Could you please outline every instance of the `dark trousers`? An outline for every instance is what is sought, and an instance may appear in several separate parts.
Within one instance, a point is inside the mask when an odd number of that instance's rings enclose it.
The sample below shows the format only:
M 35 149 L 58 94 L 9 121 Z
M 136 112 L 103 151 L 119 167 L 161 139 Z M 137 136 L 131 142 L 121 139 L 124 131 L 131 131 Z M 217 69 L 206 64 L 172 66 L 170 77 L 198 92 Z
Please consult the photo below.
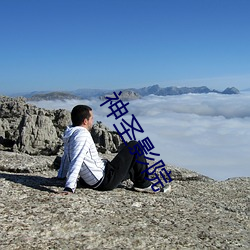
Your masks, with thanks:
M 146 163 L 146 159 L 144 158 L 144 154 L 140 156 L 134 155 L 129 152 L 129 147 L 133 148 L 133 146 L 138 143 L 135 141 L 130 141 L 116 156 L 111 162 L 108 161 L 105 168 L 105 175 L 103 181 L 97 189 L 103 191 L 107 190 L 111 190 L 115 188 L 124 180 L 129 179 L 133 182 L 135 187 L 143 188 L 151 186 L 151 182 L 143 178 L 148 177 L 147 171 L 142 174 L 141 172 L 146 169 L 148 165 L 140 163 L 135 160 L 137 160 L 141 162 Z

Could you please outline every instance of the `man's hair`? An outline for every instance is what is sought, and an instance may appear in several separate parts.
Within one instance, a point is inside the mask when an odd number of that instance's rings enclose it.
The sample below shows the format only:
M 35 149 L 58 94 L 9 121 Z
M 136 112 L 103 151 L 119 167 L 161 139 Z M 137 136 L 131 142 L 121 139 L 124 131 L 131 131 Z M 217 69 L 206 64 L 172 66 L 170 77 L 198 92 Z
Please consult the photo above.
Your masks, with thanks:
M 90 117 L 91 116 L 90 112 L 93 109 L 86 105 L 77 105 L 72 109 L 71 114 L 72 125 L 75 126 L 80 126 L 84 120 L 85 119 L 87 119 L 87 121 Z

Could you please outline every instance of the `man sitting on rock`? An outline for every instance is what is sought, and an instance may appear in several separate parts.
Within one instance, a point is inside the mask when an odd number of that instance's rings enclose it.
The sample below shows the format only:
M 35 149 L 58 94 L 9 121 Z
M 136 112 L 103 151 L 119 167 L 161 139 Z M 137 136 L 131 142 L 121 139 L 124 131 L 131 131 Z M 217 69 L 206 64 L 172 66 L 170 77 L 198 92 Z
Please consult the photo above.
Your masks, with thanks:
M 130 178 L 134 185 L 134 190 L 146 192 L 153 192 L 151 188 L 152 183 L 144 178 L 148 178 L 148 172 L 143 170 L 147 169 L 147 165 L 135 161 L 146 162 L 144 155 L 140 156 L 129 152 L 129 147 L 133 147 L 138 142 L 134 141 L 128 142 L 128 145 L 121 150 L 112 161 L 104 160 L 99 157 L 95 144 L 90 133 L 93 125 L 93 113 L 91 107 L 84 105 L 78 105 L 73 108 L 71 114 L 72 126 L 68 126 L 64 135 L 64 152 L 58 174 L 58 178 L 67 178 L 64 192 L 67 193 L 71 192 L 74 193 L 76 189 L 78 177 L 80 174 L 80 181 L 84 183 L 87 187 L 102 191 L 115 189 L 123 180 Z

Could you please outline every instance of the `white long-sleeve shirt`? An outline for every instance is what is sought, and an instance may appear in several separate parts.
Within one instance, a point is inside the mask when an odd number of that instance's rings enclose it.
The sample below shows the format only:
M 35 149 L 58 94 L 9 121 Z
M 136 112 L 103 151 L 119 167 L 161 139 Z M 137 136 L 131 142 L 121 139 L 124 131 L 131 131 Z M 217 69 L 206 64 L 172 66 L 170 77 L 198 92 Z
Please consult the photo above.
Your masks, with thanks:
M 67 179 L 65 187 L 71 188 L 74 192 L 76 188 L 78 175 L 80 174 L 81 178 L 89 185 L 92 186 L 102 179 L 104 175 L 105 165 L 104 161 L 99 157 L 97 150 L 91 135 L 89 131 L 85 128 L 80 126 L 72 127 L 68 126 L 65 131 L 63 141 L 64 139 L 64 153 L 61 162 L 60 168 L 58 172 L 58 178 L 63 178 L 67 177 Z

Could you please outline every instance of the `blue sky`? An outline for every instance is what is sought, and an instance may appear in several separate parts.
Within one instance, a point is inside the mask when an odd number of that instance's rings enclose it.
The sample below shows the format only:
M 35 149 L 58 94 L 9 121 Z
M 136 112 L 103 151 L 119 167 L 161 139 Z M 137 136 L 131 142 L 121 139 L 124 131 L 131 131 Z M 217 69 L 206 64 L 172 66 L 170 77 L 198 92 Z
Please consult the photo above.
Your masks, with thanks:
M 135 0 L 44 0 L 39 1 L 25 0 L 0 0 L 0 94 L 6 94 L 18 92 L 52 90 L 74 90 L 80 88 L 102 88 L 109 89 L 133 87 L 140 87 L 158 84 L 163 87 L 172 85 L 179 86 L 197 86 L 206 85 L 211 88 L 222 89 L 228 86 L 234 86 L 240 89 L 250 88 L 250 1 L 246 0 Z

